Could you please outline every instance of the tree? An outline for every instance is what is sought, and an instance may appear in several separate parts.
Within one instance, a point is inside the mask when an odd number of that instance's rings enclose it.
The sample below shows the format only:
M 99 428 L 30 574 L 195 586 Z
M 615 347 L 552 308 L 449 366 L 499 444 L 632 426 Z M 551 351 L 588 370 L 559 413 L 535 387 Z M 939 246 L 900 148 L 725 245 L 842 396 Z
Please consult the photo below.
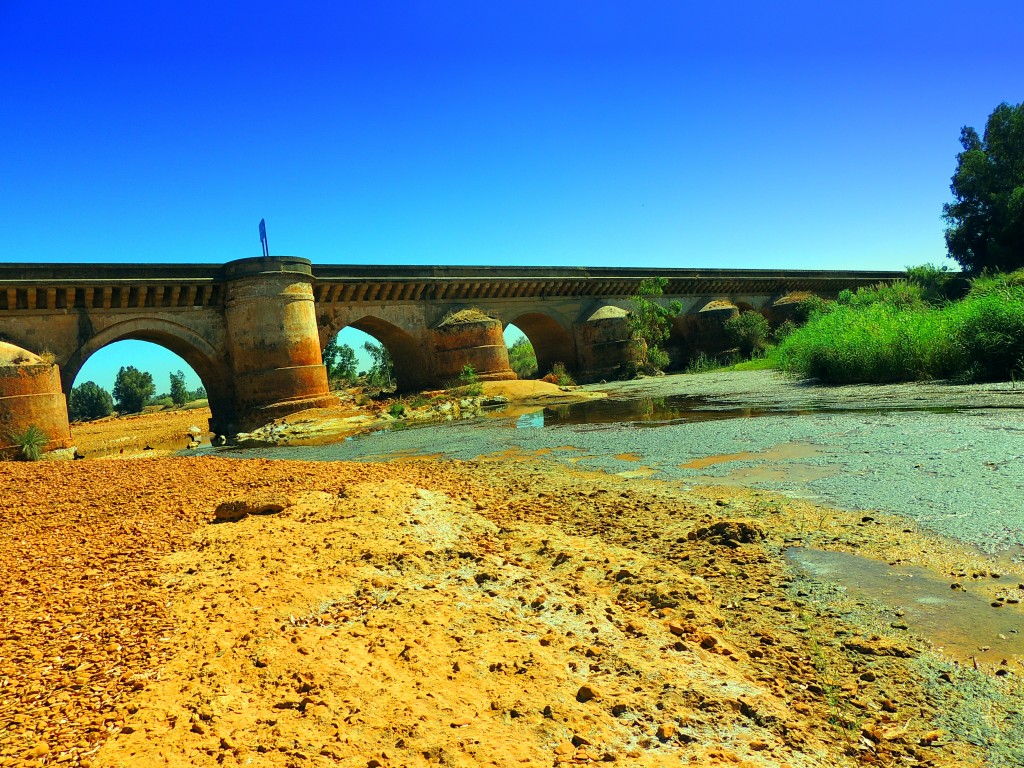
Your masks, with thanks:
M 68 402 L 68 409 L 71 420 L 76 421 L 90 420 L 107 416 L 113 412 L 113 401 L 110 393 L 92 381 L 88 381 L 72 389 Z
M 658 300 L 663 294 L 669 282 L 666 278 L 656 277 L 643 280 L 630 298 L 633 308 L 627 316 L 634 339 L 644 341 L 643 364 L 660 370 L 667 366 L 670 360 L 662 345 L 669 337 L 674 317 L 682 311 L 682 304 L 678 301 L 670 301 L 667 306 Z
M 325 347 L 323 351 L 323 360 L 327 370 L 329 380 L 333 382 L 340 380 L 349 383 L 357 377 L 357 362 L 355 350 L 347 344 L 338 345 L 336 336 Z
M 538 364 L 534 348 L 526 336 L 520 336 L 509 349 L 509 358 L 510 366 L 520 379 L 528 379 L 534 377 L 538 372 Z
M 945 236 L 949 254 L 969 273 L 976 274 L 985 271 L 1012 271 L 1024 266 L 1024 103 L 1012 107 L 1004 102 L 997 107 L 987 120 L 984 137 L 980 138 L 974 128 L 965 126 L 961 129 L 960 142 L 964 150 L 957 155 L 957 166 L 950 188 L 956 201 L 943 205 L 943 217 L 948 225 Z
M 176 373 L 170 373 L 170 397 L 175 406 L 180 407 L 184 405 L 188 400 L 189 393 L 185 385 L 185 373 L 180 370 Z
M 372 363 L 367 377 L 369 385 L 385 389 L 391 389 L 395 384 L 393 362 L 392 357 L 384 346 L 367 341 L 363 345 L 363 349 L 370 355 Z
M 152 375 L 147 372 L 142 372 L 133 366 L 121 367 L 116 377 L 113 394 L 119 413 L 139 413 L 155 393 L 155 387 Z

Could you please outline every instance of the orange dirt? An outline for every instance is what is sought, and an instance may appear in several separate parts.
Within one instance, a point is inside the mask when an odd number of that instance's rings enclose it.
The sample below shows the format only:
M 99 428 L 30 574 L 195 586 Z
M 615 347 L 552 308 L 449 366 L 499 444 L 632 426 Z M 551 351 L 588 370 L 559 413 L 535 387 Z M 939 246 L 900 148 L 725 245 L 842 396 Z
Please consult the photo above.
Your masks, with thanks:
M 946 566 L 975 567 L 970 555 L 915 533 L 891 534 L 895 520 L 865 527 L 858 516 L 741 490 L 705 489 L 682 493 L 676 486 L 591 473 L 575 474 L 544 463 L 410 461 L 393 464 L 319 463 L 188 458 L 0 465 L 6 509 L 0 536 L 0 569 L 5 583 L 0 605 L 0 765 L 541 766 L 609 761 L 631 766 L 692 764 L 706 766 L 980 765 L 984 750 L 935 727 L 947 703 L 924 688 L 913 659 L 925 649 L 918 638 L 860 627 L 848 606 L 813 604 L 795 593 L 778 545 L 803 530 L 805 542 L 906 557 L 928 551 Z
M 194 426 L 199 428 L 205 438 L 209 439 L 208 426 L 211 414 L 208 407 L 184 410 L 172 410 L 103 419 L 89 422 L 71 424 L 72 445 L 91 458 L 105 455 L 122 456 L 139 454 L 148 445 L 165 453 L 170 450 L 178 451 L 186 447 L 189 427 Z

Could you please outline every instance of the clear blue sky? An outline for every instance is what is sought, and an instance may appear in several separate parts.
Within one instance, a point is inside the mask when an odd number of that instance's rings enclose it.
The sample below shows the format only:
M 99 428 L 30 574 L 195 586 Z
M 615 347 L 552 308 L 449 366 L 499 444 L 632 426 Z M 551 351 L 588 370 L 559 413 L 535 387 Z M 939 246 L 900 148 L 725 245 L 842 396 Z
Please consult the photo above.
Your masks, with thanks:
M 52 3 L 0 0 L 0 230 L 5 261 L 221 262 L 260 254 L 256 223 L 266 217 L 271 251 L 328 263 L 480 264 L 893 269 L 943 258 L 941 207 L 947 200 L 961 125 L 981 126 L 998 102 L 1024 102 L 1024 2 L 718 2 L 589 2 L 167 3 Z

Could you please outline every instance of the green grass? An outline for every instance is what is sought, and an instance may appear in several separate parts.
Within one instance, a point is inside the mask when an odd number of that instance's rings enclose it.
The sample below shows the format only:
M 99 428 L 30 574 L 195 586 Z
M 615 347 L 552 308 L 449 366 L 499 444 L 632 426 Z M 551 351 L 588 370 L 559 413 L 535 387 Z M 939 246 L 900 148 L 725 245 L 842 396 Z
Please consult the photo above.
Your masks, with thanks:
M 942 378 L 985 381 L 1010 379 L 1024 375 L 1024 285 L 986 278 L 985 284 L 960 301 L 934 306 L 914 300 L 903 292 L 893 291 L 875 301 L 861 300 L 835 306 L 829 313 L 815 313 L 806 325 L 789 334 L 770 355 L 779 368 L 833 384 L 898 382 Z

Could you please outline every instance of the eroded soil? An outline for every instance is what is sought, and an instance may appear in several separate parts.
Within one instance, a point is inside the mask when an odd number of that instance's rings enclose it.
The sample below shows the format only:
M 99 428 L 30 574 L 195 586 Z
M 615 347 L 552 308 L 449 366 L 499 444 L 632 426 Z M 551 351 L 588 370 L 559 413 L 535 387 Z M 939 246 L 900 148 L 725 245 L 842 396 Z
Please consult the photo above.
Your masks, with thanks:
M 1019 659 L 979 667 L 940 656 L 880 606 L 859 604 L 802 580 L 785 559 L 784 546 L 797 544 L 925 565 L 940 579 L 970 573 L 969 588 L 996 600 L 1014 586 L 989 576 L 1010 565 L 918 532 L 901 519 L 842 512 L 744 489 L 682 489 L 675 484 L 572 471 L 541 460 L 370 464 L 186 459 L 2 465 L 6 523 L 0 531 L 0 765 L 535 766 L 611 761 L 626 765 L 1010 765 L 1020 761 Z

